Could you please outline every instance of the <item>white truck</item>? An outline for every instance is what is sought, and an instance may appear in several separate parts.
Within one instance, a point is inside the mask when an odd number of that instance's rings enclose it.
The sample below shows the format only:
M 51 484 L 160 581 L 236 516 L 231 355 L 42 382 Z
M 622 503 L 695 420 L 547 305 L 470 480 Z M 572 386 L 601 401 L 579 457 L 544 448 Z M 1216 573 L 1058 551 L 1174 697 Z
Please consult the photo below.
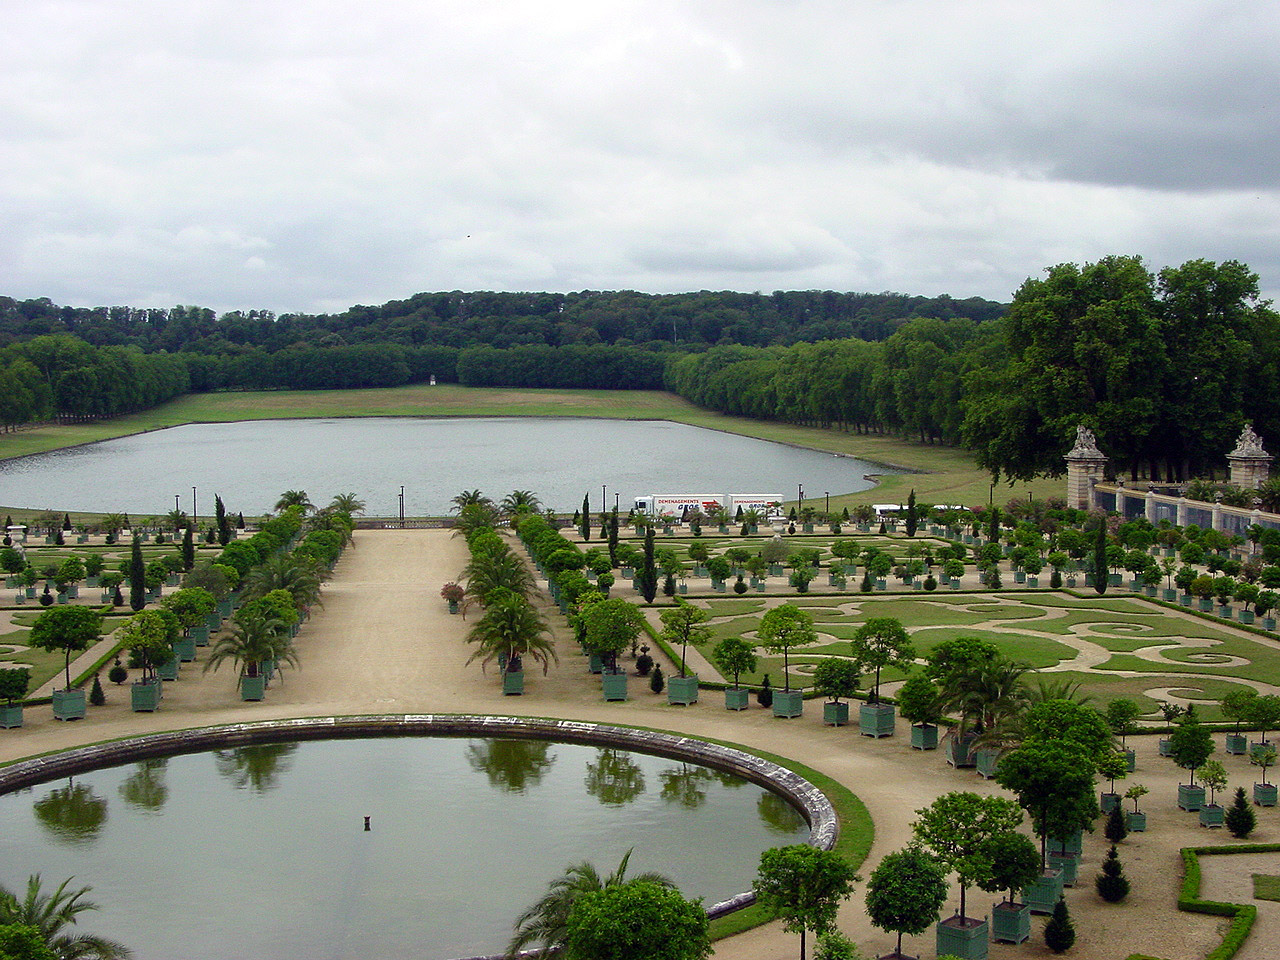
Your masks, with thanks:
M 762 517 L 780 513 L 781 495 L 773 494 L 705 494 L 701 495 L 651 495 L 634 498 L 634 508 L 636 512 L 654 516 L 671 515 L 683 522 L 696 507 L 705 516 L 720 508 L 725 509 L 733 519 L 739 509 L 745 511 L 756 510 Z

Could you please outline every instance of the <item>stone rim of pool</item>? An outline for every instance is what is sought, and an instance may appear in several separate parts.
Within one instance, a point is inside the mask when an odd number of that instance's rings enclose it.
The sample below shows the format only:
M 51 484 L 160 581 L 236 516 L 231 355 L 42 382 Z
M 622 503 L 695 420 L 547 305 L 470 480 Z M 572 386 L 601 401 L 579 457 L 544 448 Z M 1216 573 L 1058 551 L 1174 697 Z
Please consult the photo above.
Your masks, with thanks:
M 734 774 L 781 795 L 801 813 L 810 828 L 809 845 L 830 850 L 838 840 L 839 822 L 831 802 L 814 784 L 787 768 L 743 750 L 691 737 L 645 729 L 579 721 L 482 715 L 430 714 L 394 714 L 254 721 L 156 733 L 85 746 L 12 763 L 0 769 L 0 794 L 92 770 L 148 758 L 200 752 L 211 748 L 295 741 L 404 736 L 463 736 L 543 740 L 599 746 L 613 746 L 664 757 L 685 760 Z M 755 901 L 753 892 L 745 892 L 707 907 L 708 917 L 715 918 L 749 906 Z

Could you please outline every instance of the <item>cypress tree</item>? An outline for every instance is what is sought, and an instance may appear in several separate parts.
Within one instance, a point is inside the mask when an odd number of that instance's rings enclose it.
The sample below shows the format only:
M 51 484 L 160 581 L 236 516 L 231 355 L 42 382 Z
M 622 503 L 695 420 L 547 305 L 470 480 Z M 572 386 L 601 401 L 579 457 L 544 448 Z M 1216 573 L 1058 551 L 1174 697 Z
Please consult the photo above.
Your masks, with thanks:
M 236 526 L 238 530 L 244 530 L 246 526 L 242 511 L 237 514 L 237 519 Z
M 1059 898 L 1050 919 L 1045 926 L 1044 935 L 1046 945 L 1055 953 L 1060 953 L 1069 949 L 1075 943 L 1075 933 L 1065 898 Z
M 1124 875 L 1122 865 L 1119 859 L 1116 846 L 1113 844 L 1107 857 L 1102 864 L 1102 872 L 1095 879 L 1095 886 L 1098 893 L 1103 899 L 1110 903 L 1119 903 L 1130 893 L 1130 883 Z M 1046 927 L 1046 940 L 1049 933 Z
M 1105 593 L 1108 585 L 1108 570 L 1106 558 L 1107 535 L 1105 518 L 1099 518 L 1093 565 L 1094 569 L 1094 586 L 1097 593 L 1101 595 Z
M 655 559 L 654 536 L 654 528 L 650 525 L 646 530 L 644 546 L 644 557 L 640 580 L 640 588 L 646 603 L 652 603 L 656 595 L 658 583 Z
M 105 705 L 106 701 L 104 691 L 102 687 L 99 674 L 95 674 L 89 698 L 89 704 L 96 706 L 100 706 Z
M 215 495 L 215 519 L 217 531 L 218 541 L 221 546 L 225 546 L 230 542 L 231 536 L 231 527 L 222 501 L 220 496 Z
M 1256 826 L 1256 814 L 1249 804 L 1243 787 L 1238 787 L 1235 793 L 1233 803 L 1225 813 L 1225 825 L 1234 837 L 1242 839 L 1247 838 Z
M 188 523 L 187 527 L 185 528 L 182 549 L 183 566 L 185 571 L 190 571 L 194 565 L 195 553 L 192 524 Z
M 916 536 L 919 521 L 914 488 L 912 488 L 909 494 L 907 505 L 907 510 L 905 522 L 907 535 L 910 539 Z
M 998 542 L 1000 535 L 1000 511 L 998 507 L 993 507 L 988 524 L 987 540 L 991 542 Z
M 129 571 L 130 593 L 129 601 L 131 609 L 136 612 L 141 611 L 146 605 L 146 595 L 145 566 L 141 549 L 140 537 L 134 536 L 132 540 L 132 545 Z
M 650 676 L 650 688 L 653 693 L 658 694 L 662 693 L 665 688 L 665 680 L 660 665 L 655 665 Z
M 581 522 L 580 531 L 582 540 L 586 542 L 590 540 L 591 532 L 591 517 L 589 503 L 589 495 L 584 495 L 581 511 Z
M 1128 831 L 1124 816 L 1119 803 L 1110 810 L 1104 830 L 1105 837 L 1114 844 L 1123 841 L 1127 836 Z
M 612 567 L 617 567 L 617 553 L 619 537 L 619 519 L 616 507 L 612 512 L 608 528 L 608 550 Z

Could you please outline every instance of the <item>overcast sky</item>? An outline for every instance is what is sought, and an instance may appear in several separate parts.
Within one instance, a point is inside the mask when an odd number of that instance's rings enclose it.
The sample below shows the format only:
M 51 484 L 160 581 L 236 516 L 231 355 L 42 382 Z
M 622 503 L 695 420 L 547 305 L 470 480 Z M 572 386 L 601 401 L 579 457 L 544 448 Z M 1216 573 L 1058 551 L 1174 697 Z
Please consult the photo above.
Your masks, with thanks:
M 1268 297 L 1280 291 L 1280 13 L 1274 0 L 991 2 L 987 0 L 592 0 L 0 0 L 0 294 L 82 305 L 118 304 L 318 312 L 406 297 L 418 291 L 634 289 L 644 291 L 826 289 L 1008 299 L 1021 282 L 1052 264 L 1139 253 L 1153 269 L 1195 258 L 1242 260 L 1260 274 Z

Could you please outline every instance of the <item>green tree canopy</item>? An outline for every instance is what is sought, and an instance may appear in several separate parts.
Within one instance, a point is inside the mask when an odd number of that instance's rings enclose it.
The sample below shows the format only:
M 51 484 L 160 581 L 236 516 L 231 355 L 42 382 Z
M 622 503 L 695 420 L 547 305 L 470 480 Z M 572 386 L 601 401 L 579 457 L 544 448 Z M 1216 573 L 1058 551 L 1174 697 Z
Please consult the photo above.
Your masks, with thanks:
M 762 853 L 758 875 L 753 885 L 758 903 L 773 917 L 782 919 L 785 931 L 800 934 L 800 960 L 805 960 L 806 930 L 812 930 L 819 934 L 832 928 L 840 904 L 852 895 L 853 885 L 858 879 L 853 867 L 840 855 L 803 844 L 797 844 L 767 850 Z
M 642 878 L 578 896 L 569 910 L 563 956 L 568 960 L 704 960 L 711 955 L 708 918 L 699 901 L 686 900 L 677 890 Z
M 886 855 L 867 880 L 866 911 L 874 926 L 898 934 L 895 955 L 902 956 L 902 938 L 904 934 L 918 935 L 936 920 L 947 896 L 946 874 L 937 859 L 918 847 L 910 846 L 903 850 Z
M 102 614 L 90 607 L 66 605 L 47 609 L 37 617 L 30 630 L 29 641 L 32 646 L 51 652 L 60 651 L 64 653 L 64 667 L 66 688 L 70 690 L 71 684 L 69 665 L 72 653 L 83 651 L 97 641 L 102 625 Z
M 814 628 L 812 615 L 792 603 L 784 603 L 767 611 L 761 619 L 757 634 L 763 647 L 770 652 L 784 655 L 784 689 L 789 691 L 789 651 L 793 647 L 806 645 L 817 641 L 817 634 Z
M 875 678 L 869 699 L 872 703 L 878 702 L 881 668 L 890 666 L 908 670 L 915 659 L 915 651 L 901 622 L 895 618 L 879 617 L 867 620 L 855 633 L 851 642 L 853 661 L 862 673 L 874 670 Z

